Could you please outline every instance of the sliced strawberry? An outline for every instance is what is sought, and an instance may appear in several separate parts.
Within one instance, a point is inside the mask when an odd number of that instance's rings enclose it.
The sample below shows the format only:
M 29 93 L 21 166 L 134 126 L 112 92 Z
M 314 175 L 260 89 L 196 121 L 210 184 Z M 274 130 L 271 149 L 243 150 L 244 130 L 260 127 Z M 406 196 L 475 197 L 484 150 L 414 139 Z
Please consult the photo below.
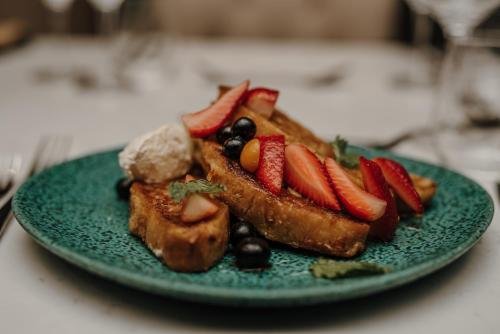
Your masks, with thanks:
M 213 104 L 207 108 L 200 111 L 182 116 L 182 120 L 190 132 L 191 136 L 198 138 L 206 137 L 215 133 L 216 133 L 219 128 L 222 127 L 227 120 L 240 104 L 247 91 L 250 82 L 247 80 L 227 92 L 227 93 L 222 96 Z
M 384 214 L 387 204 L 384 200 L 380 199 L 358 187 L 349 177 L 340 165 L 331 158 L 325 158 L 325 167 L 336 193 L 346 209 L 349 213 L 356 217 L 366 221 L 374 221 L 380 218 Z
M 422 214 L 424 210 L 421 198 L 417 192 L 408 173 L 404 167 L 395 161 L 385 158 L 378 157 L 372 160 L 377 163 L 381 169 L 387 182 L 398 196 L 413 210 L 418 214 Z
M 254 88 L 248 91 L 245 98 L 244 104 L 252 110 L 266 118 L 270 118 L 274 110 L 275 105 L 279 95 L 279 91 L 266 88 L 262 87 L 257 87 L 259 88 Z
M 283 135 L 273 135 L 269 136 L 262 136 L 258 137 L 260 144 L 260 149 L 259 162 L 256 174 L 257 180 L 268 190 L 273 194 L 277 195 L 281 192 L 283 180 L 284 166 L 285 139 Z
M 308 198 L 321 207 L 329 208 L 338 211 L 341 209 L 340 205 L 330 184 L 324 168 L 321 162 L 316 155 L 303 145 L 297 143 L 288 145 L 285 149 L 285 179 L 289 186 L 302 195 Z
M 191 223 L 203 220 L 212 217 L 219 209 L 217 205 L 212 201 L 202 195 L 196 193 L 189 196 L 183 205 L 181 216 L 181 221 L 187 223 Z
M 359 159 L 359 164 L 362 175 L 365 190 L 382 200 L 386 201 L 387 205 L 384 215 L 380 218 L 370 224 L 370 235 L 381 240 L 386 241 L 391 240 L 399 222 L 399 218 L 395 199 L 390 190 L 389 186 L 384 177 L 381 169 L 376 163 L 361 156 Z

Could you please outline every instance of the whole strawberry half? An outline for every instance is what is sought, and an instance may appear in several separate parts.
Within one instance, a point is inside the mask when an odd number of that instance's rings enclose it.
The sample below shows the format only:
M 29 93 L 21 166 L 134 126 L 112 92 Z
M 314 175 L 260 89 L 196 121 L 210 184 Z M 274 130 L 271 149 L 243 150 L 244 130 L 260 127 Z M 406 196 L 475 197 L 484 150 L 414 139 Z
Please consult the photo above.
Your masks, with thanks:
M 242 100 L 246 93 L 250 82 L 247 80 L 237 86 L 231 89 L 217 100 L 214 104 L 198 112 L 187 114 L 181 117 L 183 122 L 189 131 L 192 137 L 200 138 L 209 136 L 217 132 L 218 129 L 223 126 L 230 116 L 236 109 L 241 104 Z
M 422 214 L 424 210 L 423 204 L 419 194 L 418 194 L 408 173 L 404 167 L 395 161 L 387 158 L 378 157 L 373 160 L 381 169 L 385 178 L 390 186 L 394 191 L 412 210 L 418 214 Z
M 281 191 L 283 183 L 284 166 L 285 160 L 284 156 L 285 152 L 285 139 L 283 135 L 273 135 L 269 136 L 262 136 L 258 137 L 260 144 L 259 164 L 256 173 L 257 180 L 268 190 L 277 196 Z
M 336 211 L 340 211 L 341 207 L 329 182 L 324 168 L 321 162 L 316 155 L 303 145 L 294 143 L 289 145 L 285 148 L 285 180 L 289 186 L 302 195 L 311 200 L 319 206 L 332 209 Z
M 270 118 L 274 109 L 279 95 L 279 91 L 267 88 L 262 87 L 258 87 L 252 89 L 248 91 L 245 97 L 244 104 L 251 109 L 266 118 Z
M 348 212 L 352 215 L 364 221 L 375 221 L 384 215 L 387 204 L 385 201 L 359 188 L 349 177 L 340 165 L 336 161 L 331 158 L 325 158 L 325 167 L 337 195 Z
M 383 241 L 389 241 L 392 239 L 399 222 L 399 218 L 397 210 L 396 202 L 388 184 L 385 179 L 381 169 L 376 163 L 361 156 L 359 159 L 359 166 L 362 174 L 363 182 L 366 191 L 383 200 L 387 203 L 387 207 L 383 216 L 370 224 L 370 235 Z

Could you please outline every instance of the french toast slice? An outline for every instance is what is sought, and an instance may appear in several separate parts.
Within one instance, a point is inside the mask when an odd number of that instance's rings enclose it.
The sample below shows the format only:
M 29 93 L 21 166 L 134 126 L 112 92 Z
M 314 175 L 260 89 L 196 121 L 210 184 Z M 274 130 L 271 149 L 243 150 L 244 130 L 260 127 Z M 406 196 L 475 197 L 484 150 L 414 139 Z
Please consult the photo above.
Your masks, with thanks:
M 293 247 L 316 251 L 324 254 L 341 257 L 352 257 L 364 250 L 366 240 L 369 230 L 369 225 L 343 214 L 318 207 L 308 200 L 293 195 L 285 191 L 278 196 L 272 194 L 255 181 L 249 174 L 242 170 L 238 163 L 224 157 L 219 144 L 209 141 L 198 141 L 201 159 L 201 164 L 207 174 L 207 179 L 215 183 L 226 185 L 227 191 L 217 194 L 218 198 L 229 206 L 235 215 L 244 219 L 254 225 L 257 230 L 267 239 L 287 244 Z
M 131 188 L 129 228 L 131 233 L 141 238 L 147 246 L 157 257 L 161 258 L 166 265 L 175 271 L 190 272 L 206 271 L 216 263 L 224 254 L 227 248 L 228 241 L 229 211 L 226 205 L 218 201 L 214 201 L 219 207 L 218 212 L 212 217 L 206 220 L 190 224 L 180 221 L 182 204 L 171 201 L 169 197 L 166 184 L 146 184 L 138 182 L 134 182 Z

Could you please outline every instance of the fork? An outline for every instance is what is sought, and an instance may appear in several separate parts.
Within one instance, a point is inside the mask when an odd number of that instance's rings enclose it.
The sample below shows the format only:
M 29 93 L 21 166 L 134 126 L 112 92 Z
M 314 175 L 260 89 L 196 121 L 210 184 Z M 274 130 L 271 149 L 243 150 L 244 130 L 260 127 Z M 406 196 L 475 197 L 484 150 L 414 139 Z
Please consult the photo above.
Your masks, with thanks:
M 4 156 L 0 157 L 0 198 L 9 191 L 12 187 L 14 183 L 15 178 L 19 172 L 20 168 L 21 168 L 22 160 L 21 156 L 17 155 L 12 155 L 8 156 Z
M 31 165 L 25 177 L 26 178 L 30 177 L 39 172 L 53 165 L 63 161 L 66 157 L 70 148 L 72 140 L 70 136 L 66 135 L 45 135 L 40 140 L 35 151 Z M 3 198 L 0 199 L 0 240 L 3 235 L 12 217 L 11 207 L 12 203 L 12 198 L 20 183 L 20 179 Z

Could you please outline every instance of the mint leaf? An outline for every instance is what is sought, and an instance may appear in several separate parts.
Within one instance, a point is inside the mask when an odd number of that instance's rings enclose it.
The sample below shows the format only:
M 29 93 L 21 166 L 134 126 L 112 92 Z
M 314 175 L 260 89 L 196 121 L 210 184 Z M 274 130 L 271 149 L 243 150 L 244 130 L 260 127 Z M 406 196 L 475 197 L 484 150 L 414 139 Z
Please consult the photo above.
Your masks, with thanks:
M 333 148 L 336 161 L 345 167 L 350 168 L 356 168 L 359 163 L 359 155 L 352 153 L 347 153 L 348 141 L 341 137 L 342 136 L 337 135 L 335 139 L 331 144 Z
M 220 184 L 211 184 L 208 180 L 202 179 L 197 179 L 187 183 L 179 182 L 171 182 L 168 186 L 168 190 L 173 201 L 175 202 L 179 202 L 190 194 L 195 193 L 201 193 L 212 194 L 221 192 L 226 191 L 225 186 Z
M 388 273 L 392 270 L 385 266 L 372 263 L 356 261 L 339 261 L 321 258 L 311 265 L 309 269 L 315 278 L 325 278 L 332 279 L 344 277 L 362 276 Z

